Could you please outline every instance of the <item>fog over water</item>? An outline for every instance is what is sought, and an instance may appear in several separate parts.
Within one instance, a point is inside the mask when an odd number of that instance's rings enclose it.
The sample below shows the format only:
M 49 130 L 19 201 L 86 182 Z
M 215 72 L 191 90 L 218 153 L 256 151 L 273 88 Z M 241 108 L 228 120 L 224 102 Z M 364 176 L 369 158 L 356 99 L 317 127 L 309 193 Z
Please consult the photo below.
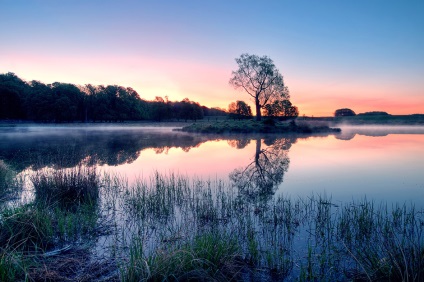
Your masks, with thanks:
M 26 173 L 47 167 L 73 167 L 80 164 L 98 167 L 102 171 L 118 174 L 127 178 L 131 185 L 138 177 L 148 178 L 156 171 L 166 174 L 175 173 L 186 175 L 192 178 L 211 179 L 220 179 L 250 194 L 261 193 L 268 197 L 281 193 L 295 197 L 300 196 L 307 196 L 313 193 L 331 195 L 334 201 L 346 201 L 366 197 L 381 201 L 414 203 L 424 207 L 424 179 L 421 174 L 424 169 L 424 126 L 343 126 L 340 134 L 324 136 L 292 135 L 209 135 L 191 134 L 175 131 L 181 125 L 163 127 L 130 125 L 107 125 L 7 126 L 0 127 L 0 160 L 19 173 Z

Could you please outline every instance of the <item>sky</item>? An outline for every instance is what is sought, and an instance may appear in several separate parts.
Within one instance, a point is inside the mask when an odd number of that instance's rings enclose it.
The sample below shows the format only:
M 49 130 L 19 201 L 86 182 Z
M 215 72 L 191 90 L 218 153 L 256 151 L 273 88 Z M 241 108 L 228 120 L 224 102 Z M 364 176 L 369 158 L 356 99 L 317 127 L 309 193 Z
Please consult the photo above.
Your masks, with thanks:
M 299 108 L 300 115 L 317 116 L 331 116 L 336 109 L 348 107 L 358 113 L 369 111 L 384 111 L 394 114 L 424 113 L 424 0 L 397 1 L 389 0 L 309 0 L 250 1 L 232 0 L 201 1 L 57 0 L 0 0 L 0 73 L 13 72 L 26 81 L 37 80 L 45 83 L 64 82 L 77 84 L 118 85 L 134 88 L 144 100 L 153 100 L 155 96 L 168 97 L 171 102 L 188 98 L 205 106 L 227 108 L 232 101 L 243 100 L 254 105 L 247 93 L 234 89 L 229 83 L 231 73 L 238 68 L 234 59 L 245 53 L 271 57 L 290 91 L 292 103 Z

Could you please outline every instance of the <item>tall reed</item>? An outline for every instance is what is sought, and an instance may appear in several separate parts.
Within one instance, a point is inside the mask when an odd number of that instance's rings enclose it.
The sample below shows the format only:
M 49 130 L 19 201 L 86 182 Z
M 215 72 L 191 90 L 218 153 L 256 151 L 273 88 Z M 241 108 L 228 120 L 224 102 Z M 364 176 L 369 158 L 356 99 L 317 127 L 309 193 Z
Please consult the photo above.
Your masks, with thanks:
M 94 167 L 77 166 L 77 167 L 69 169 L 56 169 L 58 170 L 45 169 L 38 171 L 33 175 L 30 178 L 34 186 L 35 194 L 37 202 L 49 204 L 54 203 L 60 204 L 62 206 L 67 207 L 84 203 L 96 203 L 99 197 L 99 175 Z

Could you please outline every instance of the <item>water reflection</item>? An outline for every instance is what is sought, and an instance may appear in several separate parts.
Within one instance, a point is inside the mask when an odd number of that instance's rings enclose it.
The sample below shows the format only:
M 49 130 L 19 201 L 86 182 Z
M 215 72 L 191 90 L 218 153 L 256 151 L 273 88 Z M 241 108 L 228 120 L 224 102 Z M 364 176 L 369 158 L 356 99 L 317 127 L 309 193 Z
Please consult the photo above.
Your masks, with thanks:
M 296 141 L 296 137 L 284 138 L 269 137 L 263 140 L 263 142 L 266 147 L 262 149 L 262 139 L 258 137 L 253 140 L 256 144 L 256 149 L 254 154 L 253 161 L 248 164 L 244 167 L 238 168 L 231 172 L 229 176 L 232 183 L 238 190 L 240 195 L 250 202 L 267 201 L 271 199 L 278 187 L 283 181 L 284 173 L 287 172 L 289 165 L 288 151 L 293 143 Z
M 0 144 L 0 158 L 13 167 L 18 172 L 29 168 L 36 170 L 45 167 L 52 167 L 59 168 L 66 167 L 70 168 L 82 164 L 90 166 L 97 165 L 104 165 L 115 166 L 132 163 L 140 157 L 140 151 L 147 149 L 153 149 L 158 154 L 165 153 L 171 148 L 180 148 L 186 152 L 207 140 L 201 136 L 183 134 L 170 131 L 166 132 L 151 130 L 82 130 L 77 129 L 63 131 L 59 130 L 42 132 L 28 132 L 28 131 L 8 133 L 3 134 Z
M 372 137 L 382 137 L 387 136 L 390 134 L 424 134 L 424 126 L 385 126 L 381 125 L 377 126 L 367 126 L 361 125 L 363 126 L 343 126 L 341 133 L 335 135 L 337 139 L 342 140 L 351 140 L 357 135 L 367 136 Z
M 126 177 L 130 185 L 136 182 L 138 177 L 147 178 L 156 171 L 166 174 L 171 172 L 188 176 L 192 179 L 218 179 L 230 182 L 247 201 L 268 200 L 276 191 L 294 195 L 308 195 L 312 192 L 321 193 L 325 192 L 337 199 L 345 200 L 366 195 L 378 199 L 413 200 L 422 198 L 423 184 L 422 180 L 424 127 L 404 127 L 396 128 L 382 127 L 374 128 L 370 127 L 344 128 L 341 135 L 316 137 L 301 135 L 231 135 L 221 136 L 191 134 L 180 132 L 173 132 L 171 128 L 99 128 L 95 127 L 77 128 L 55 128 L 27 129 L 20 127 L 9 129 L 0 126 L 0 161 L 16 173 L 37 170 L 44 167 L 61 168 L 71 168 L 80 165 L 99 166 L 101 171 L 115 173 Z

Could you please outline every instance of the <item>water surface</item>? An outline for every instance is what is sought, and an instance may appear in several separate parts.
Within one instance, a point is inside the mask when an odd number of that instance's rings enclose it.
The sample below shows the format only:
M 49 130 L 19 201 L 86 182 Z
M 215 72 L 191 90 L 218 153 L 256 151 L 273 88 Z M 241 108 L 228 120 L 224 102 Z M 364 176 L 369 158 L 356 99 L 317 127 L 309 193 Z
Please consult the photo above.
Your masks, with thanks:
M 294 197 L 316 194 L 325 194 L 332 197 L 334 201 L 348 201 L 365 197 L 378 201 L 414 203 L 419 206 L 424 206 L 424 127 L 344 127 L 341 134 L 324 136 L 290 135 L 203 135 L 178 132 L 169 127 L 123 126 L 4 126 L 0 128 L 0 159 L 18 172 L 26 173 L 46 167 L 73 167 L 81 164 L 96 166 L 101 170 L 118 174 L 127 178 L 130 184 L 138 178 L 147 178 L 152 176 L 154 172 L 183 174 L 193 179 L 213 180 L 220 179 L 236 187 L 251 198 L 260 194 L 266 198 L 281 193 Z

